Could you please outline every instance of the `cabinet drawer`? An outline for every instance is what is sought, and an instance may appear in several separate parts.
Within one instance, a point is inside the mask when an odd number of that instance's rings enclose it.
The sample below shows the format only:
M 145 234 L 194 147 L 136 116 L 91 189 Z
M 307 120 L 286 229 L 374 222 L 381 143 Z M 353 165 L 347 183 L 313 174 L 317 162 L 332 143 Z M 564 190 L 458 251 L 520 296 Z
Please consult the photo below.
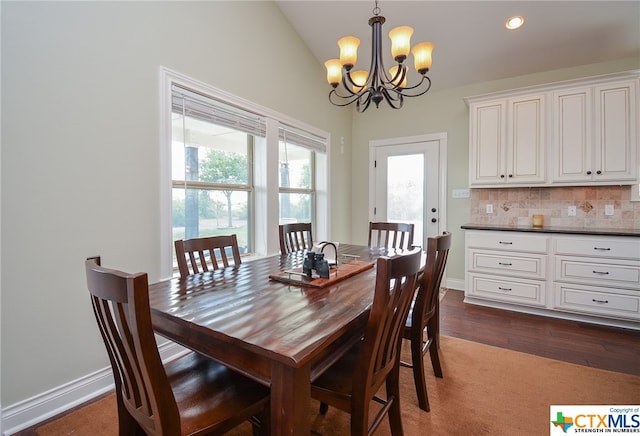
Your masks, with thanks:
M 601 284 L 604 286 L 616 286 L 618 287 L 640 289 L 640 263 L 629 261 L 625 263 L 619 261 L 615 263 L 603 261 L 598 261 L 590 262 L 586 259 L 582 258 L 571 258 L 555 256 L 555 279 L 559 281 L 566 281 L 589 284 Z
M 468 275 L 469 287 L 469 294 L 476 297 L 532 306 L 544 306 L 545 302 L 545 282 L 525 279 L 514 279 L 491 276 L 485 276 L 472 273 Z
M 471 249 L 468 254 L 471 261 L 470 268 L 475 271 L 489 273 L 493 273 L 543 279 L 546 279 L 546 270 L 547 256 L 534 254 L 526 255 L 506 255 L 499 253 Z
M 619 293 L 602 292 L 601 288 L 583 285 L 555 284 L 555 307 L 560 310 L 585 313 L 606 317 L 611 317 L 633 319 L 640 319 L 640 293 L 632 291 Z
M 517 251 L 538 253 L 547 254 L 549 237 L 540 235 L 529 235 L 513 232 L 490 232 L 482 231 L 480 232 L 467 232 L 467 246 L 477 248 L 481 248 L 490 250 L 507 251 Z
M 640 258 L 640 239 L 636 238 L 629 239 L 617 238 L 591 238 L 587 237 L 565 238 L 555 238 L 554 247 L 555 254 L 565 255 L 586 256 L 598 258 L 623 258 L 636 260 Z

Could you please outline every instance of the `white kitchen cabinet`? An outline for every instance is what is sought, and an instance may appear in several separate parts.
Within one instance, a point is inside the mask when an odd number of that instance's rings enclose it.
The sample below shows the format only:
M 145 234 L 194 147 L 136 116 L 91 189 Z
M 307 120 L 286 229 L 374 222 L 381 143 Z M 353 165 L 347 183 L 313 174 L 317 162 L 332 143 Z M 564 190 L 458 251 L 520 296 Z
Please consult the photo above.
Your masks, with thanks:
M 476 186 L 531 185 L 545 182 L 545 152 L 546 148 L 545 125 L 546 116 L 545 105 L 545 95 L 535 94 L 497 100 L 470 102 L 470 185 Z
M 548 238 L 539 236 L 512 232 L 483 232 L 466 231 L 466 268 L 467 296 L 483 299 L 505 302 L 519 305 L 544 307 L 546 303 L 546 294 Z
M 640 330 L 640 237 L 635 236 L 572 234 L 538 231 L 501 231 L 495 227 L 480 229 L 465 225 L 465 302 L 536 314 L 632 328 Z
M 625 80 L 609 83 L 557 90 L 552 95 L 553 137 L 551 144 L 553 158 L 551 162 L 551 183 L 574 184 L 579 183 L 584 185 L 636 181 L 638 168 L 637 157 L 637 91 L 637 80 Z
M 609 318 L 634 319 L 640 321 L 640 240 L 636 238 L 615 238 L 599 236 L 569 237 L 555 237 L 552 246 L 555 261 L 554 276 L 554 309 L 569 312 L 582 313 Z
M 549 84 L 465 98 L 469 108 L 469 187 L 575 186 L 633 184 L 638 183 L 639 151 L 640 71 L 625 72 Z

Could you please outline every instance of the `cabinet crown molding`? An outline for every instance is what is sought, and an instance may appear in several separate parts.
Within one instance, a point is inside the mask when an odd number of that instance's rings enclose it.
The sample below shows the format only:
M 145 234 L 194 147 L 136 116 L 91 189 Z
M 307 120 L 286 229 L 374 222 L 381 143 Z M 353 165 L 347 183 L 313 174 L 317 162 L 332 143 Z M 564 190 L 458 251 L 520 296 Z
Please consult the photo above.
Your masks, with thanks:
M 577 86 L 587 86 L 619 80 L 640 80 L 640 69 L 635 70 L 631 70 L 594 76 L 585 77 L 566 80 L 528 86 L 464 97 L 464 100 L 467 105 L 479 101 L 489 99 L 514 97 L 539 92 L 549 92 L 561 89 L 565 89 Z

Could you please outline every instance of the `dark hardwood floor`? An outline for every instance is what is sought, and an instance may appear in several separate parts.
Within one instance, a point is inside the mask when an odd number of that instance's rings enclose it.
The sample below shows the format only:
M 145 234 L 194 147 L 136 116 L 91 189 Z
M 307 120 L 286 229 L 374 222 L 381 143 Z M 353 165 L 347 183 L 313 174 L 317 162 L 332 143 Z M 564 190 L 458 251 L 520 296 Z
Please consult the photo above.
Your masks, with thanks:
M 640 331 L 606 327 L 590 324 L 537 316 L 467 304 L 463 302 L 464 295 L 462 291 L 448 290 L 441 302 L 440 312 L 441 334 L 454 337 L 577 364 L 640 376 Z M 35 436 L 37 425 L 15 434 L 15 436 Z
M 463 303 L 464 294 L 462 291 L 448 290 L 441 302 L 440 314 L 441 334 L 554 359 L 582 365 L 640 376 L 640 331 L 600 326 L 592 324 L 550 318 L 468 304 Z

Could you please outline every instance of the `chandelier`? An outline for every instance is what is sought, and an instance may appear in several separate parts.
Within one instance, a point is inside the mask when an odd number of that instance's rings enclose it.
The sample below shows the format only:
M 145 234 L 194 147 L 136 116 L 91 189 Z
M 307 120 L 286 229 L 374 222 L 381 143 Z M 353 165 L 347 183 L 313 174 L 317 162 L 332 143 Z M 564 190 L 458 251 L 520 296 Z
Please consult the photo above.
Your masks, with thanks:
M 377 107 L 383 99 L 394 109 L 401 109 L 404 97 L 416 97 L 424 94 L 431 88 L 431 80 L 426 75 L 432 64 L 433 43 L 423 41 L 410 49 L 410 39 L 414 30 L 408 26 L 396 27 L 389 32 L 392 56 L 396 64 L 387 71 L 383 62 L 381 36 L 385 17 L 380 15 L 380 9 L 376 0 L 373 15 L 368 22 L 372 29 L 371 65 L 368 72 L 363 70 L 351 71 L 357 62 L 357 50 L 361 40 L 352 36 L 343 37 L 338 42 L 340 49 L 340 58 L 326 61 L 327 81 L 333 88 L 329 94 L 329 101 L 336 106 L 346 106 L 355 102 L 358 112 L 364 112 L 373 101 Z M 411 50 L 414 58 L 414 66 L 420 77 L 418 83 L 408 87 L 408 66 L 404 64 Z

